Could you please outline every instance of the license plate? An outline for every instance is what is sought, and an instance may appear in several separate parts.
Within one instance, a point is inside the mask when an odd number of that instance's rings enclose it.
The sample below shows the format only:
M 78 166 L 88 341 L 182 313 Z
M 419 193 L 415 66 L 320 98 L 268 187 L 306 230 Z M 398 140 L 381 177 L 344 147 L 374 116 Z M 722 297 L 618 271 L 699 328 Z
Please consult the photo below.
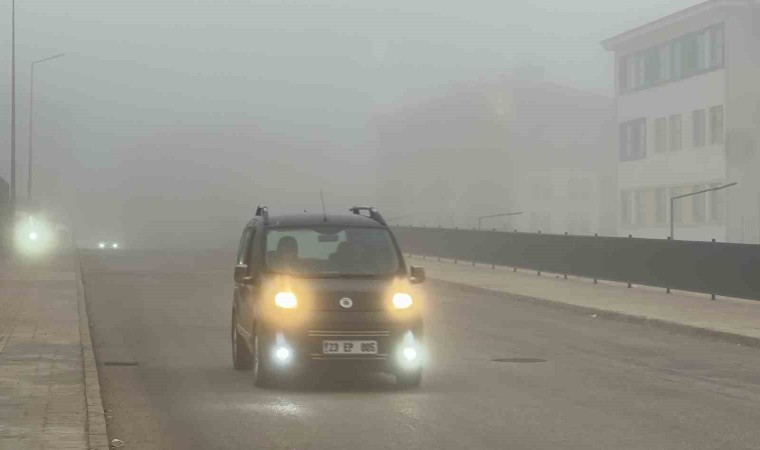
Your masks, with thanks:
M 355 340 L 323 340 L 323 354 L 378 354 L 377 345 L 377 341 Z

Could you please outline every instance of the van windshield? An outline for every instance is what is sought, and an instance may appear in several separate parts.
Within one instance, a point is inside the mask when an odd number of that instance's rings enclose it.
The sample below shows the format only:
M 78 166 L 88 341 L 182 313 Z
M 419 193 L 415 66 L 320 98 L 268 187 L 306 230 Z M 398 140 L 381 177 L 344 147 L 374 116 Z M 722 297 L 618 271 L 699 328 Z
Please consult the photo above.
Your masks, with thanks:
M 399 256 L 388 231 L 383 228 L 356 227 L 316 226 L 315 227 L 273 228 L 266 231 L 266 267 L 271 272 L 295 275 L 327 277 L 345 277 L 388 276 L 398 273 L 400 266 Z

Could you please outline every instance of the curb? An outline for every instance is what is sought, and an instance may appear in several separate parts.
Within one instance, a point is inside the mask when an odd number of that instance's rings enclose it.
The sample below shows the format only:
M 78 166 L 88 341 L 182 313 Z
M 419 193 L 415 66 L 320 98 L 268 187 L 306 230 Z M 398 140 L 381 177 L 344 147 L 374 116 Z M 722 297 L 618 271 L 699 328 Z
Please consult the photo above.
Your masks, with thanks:
M 434 282 L 454 288 L 475 291 L 485 291 L 510 297 L 518 302 L 523 301 L 557 309 L 563 309 L 568 311 L 587 315 L 594 314 L 600 317 L 625 322 L 646 325 L 687 335 L 702 337 L 709 337 L 723 342 L 756 348 L 760 348 L 760 338 L 703 327 L 665 320 L 660 318 L 630 314 L 598 308 L 567 303 L 557 300 L 528 296 L 505 291 L 470 285 L 431 277 Z
M 85 300 L 83 273 L 79 252 L 76 251 L 78 306 L 80 336 L 81 340 L 86 401 L 88 448 L 92 450 L 108 450 L 109 448 L 104 409 L 101 394 L 96 361 L 94 355 Z

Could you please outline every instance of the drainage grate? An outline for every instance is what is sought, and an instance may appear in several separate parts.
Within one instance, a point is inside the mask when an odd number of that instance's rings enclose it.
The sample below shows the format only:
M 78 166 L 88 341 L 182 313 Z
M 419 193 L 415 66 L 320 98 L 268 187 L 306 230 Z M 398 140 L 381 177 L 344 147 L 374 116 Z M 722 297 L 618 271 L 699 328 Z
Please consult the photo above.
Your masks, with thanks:
M 103 362 L 104 366 L 137 366 L 139 363 L 136 361 L 105 361 L 107 362 Z
M 532 358 L 496 358 L 491 360 L 492 362 L 515 363 L 535 363 L 546 362 L 546 359 Z

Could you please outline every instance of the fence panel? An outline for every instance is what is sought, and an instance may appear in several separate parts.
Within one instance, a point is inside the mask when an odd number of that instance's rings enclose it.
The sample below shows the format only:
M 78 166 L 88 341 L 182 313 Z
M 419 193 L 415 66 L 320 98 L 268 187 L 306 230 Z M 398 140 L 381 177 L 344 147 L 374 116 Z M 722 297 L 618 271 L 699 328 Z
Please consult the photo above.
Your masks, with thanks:
M 394 232 L 404 252 L 463 261 L 493 264 L 600 279 L 751 299 L 760 299 L 760 245 L 647 239 L 619 237 L 579 236 L 433 228 L 395 227 Z

